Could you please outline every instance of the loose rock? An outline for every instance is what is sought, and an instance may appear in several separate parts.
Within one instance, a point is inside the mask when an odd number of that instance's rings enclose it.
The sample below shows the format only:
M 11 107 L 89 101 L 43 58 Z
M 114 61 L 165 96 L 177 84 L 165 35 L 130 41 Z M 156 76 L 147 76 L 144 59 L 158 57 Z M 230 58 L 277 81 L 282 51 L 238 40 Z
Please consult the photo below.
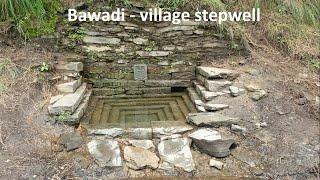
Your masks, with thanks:
M 132 146 L 142 148 L 148 150 L 154 151 L 155 149 L 155 147 L 152 140 L 129 140 L 129 142 Z
M 61 134 L 59 140 L 59 144 L 65 147 L 66 149 L 66 151 L 71 151 L 76 149 L 80 147 L 83 142 L 82 138 L 81 138 L 80 134 L 73 132 L 74 133 L 69 133 Z
M 190 148 L 190 144 L 187 138 L 176 138 L 178 139 L 173 139 L 161 141 L 158 146 L 158 150 L 162 161 L 160 165 L 162 170 L 163 169 L 167 169 L 165 170 L 171 169 L 174 167 L 182 168 L 184 170 L 188 172 L 195 170 L 195 165 Z
M 220 161 L 214 159 L 210 159 L 209 165 L 212 167 L 214 167 L 220 170 L 222 170 L 222 169 L 224 165 L 224 163 Z
M 245 92 L 245 90 L 241 88 L 239 88 L 235 86 L 230 86 L 229 89 L 231 93 L 231 95 L 235 97 L 239 96 Z
M 206 129 L 201 129 L 189 135 L 189 136 L 196 147 L 202 152 L 212 156 L 221 158 L 230 155 L 230 148 L 234 141 L 232 138 L 226 137 L 222 137 L 219 132 L 215 131 L 211 129 L 205 128 Z
M 156 169 L 158 166 L 159 159 L 156 154 L 150 151 L 143 148 L 126 146 L 124 149 L 124 158 L 127 162 L 128 167 L 132 169 L 138 170 L 143 169 L 147 167 L 149 167 L 153 169 Z
M 122 159 L 120 153 L 120 149 L 117 141 L 111 140 L 91 140 L 87 145 L 89 152 L 95 159 L 98 164 L 102 167 L 118 167 L 122 166 Z
M 253 100 L 257 101 L 267 96 L 267 92 L 263 90 L 258 90 L 258 91 L 253 93 L 252 98 Z
M 222 104 L 216 104 L 206 103 L 205 105 L 204 103 L 204 108 L 208 111 L 217 111 L 222 110 L 230 107 L 228 106 L 230 105 Z

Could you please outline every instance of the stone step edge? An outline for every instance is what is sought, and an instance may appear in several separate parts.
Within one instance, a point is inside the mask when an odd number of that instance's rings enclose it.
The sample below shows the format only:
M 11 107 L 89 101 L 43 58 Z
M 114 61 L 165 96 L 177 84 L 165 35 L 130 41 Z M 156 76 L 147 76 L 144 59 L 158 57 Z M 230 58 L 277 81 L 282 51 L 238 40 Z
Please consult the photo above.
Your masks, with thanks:
M 88 131 L 88 135 L 104 135 L 111 138 L 123 137 L 127 137 L 135 139 L 148 139 L 159 138 L 169 136 L 175 134 L 182 134 L 187 132 L 193 130 L 192 126 L 184 122 L 178 121 L 154 121 L 153 123 L 152 121 L 150 126 L 138 126 L 138 125 L 130 127 L 123 127 L 126 125 L 120 124 L 108 127 L 108 125 L 99 125 L 95 126 L 88 124 L 80 124 Z M 143 134 L 143 136 L 140 135 Z

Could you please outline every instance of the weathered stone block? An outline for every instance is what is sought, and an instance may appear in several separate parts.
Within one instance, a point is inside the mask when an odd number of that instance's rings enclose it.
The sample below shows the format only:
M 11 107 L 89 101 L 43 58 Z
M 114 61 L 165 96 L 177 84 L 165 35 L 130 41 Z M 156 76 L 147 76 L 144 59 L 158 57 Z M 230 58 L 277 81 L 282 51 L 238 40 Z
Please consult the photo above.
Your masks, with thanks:
M 77 90 L 76 92 L 68 94 L 64 96 L 56 102 L 53 104 L 48 106 L 49 113 L 52 114 L 57 115 L 67 112 L 73 113 L 79 105 L 81 102 L 86 91 L 86 88 L 87 84 L 85 83 L 83 83 Z
M 75 92 L 77 88 L 81 85 L 82 81 L 82 78 L 75 80 L 74 81 L 61 84 L 56 85 L 56 87 L 59 92 L 66 93 L 71 93 Z
M 239 75 L 240 74 L 232 70 L 219 68 L 209 67 L 205 67 L 201 66 L 197 68 L 198 72 L 198 73 L 205 77 L 205 78 L 210 79 L 227 79 L 232 80 L 238 77 Z
M 142 57 L 162 57 L 167 56 L 173 53 L 170 51 L 149 51 L 151 52 L 145 51 L 136 51 L 136 55 L 137 54 Z
M 83 39 L 84 43 L 100 44 L 108 44 L 112 45 L 119 44 L 121 40 L 118 38 L 102 37 L 86 36 Z
M 75 71 L 79 72 L 83 70 L 83 63 L 81 62 L 59 62 L 56 66 L 55 64 L 55 69 L 59 70 L 68 71 Z
M 205 84 L 204 84 L 207 89 L 212 92 L 217 92 L 222 91 L 229 87 L 231 84 L 232 86 L 232 82 L 223 80 L 218 80 L 220 81 L 214 80 L 205 80 Z
M 240 120 L 237 118 L 233 118 L 217 113 L 192 113 L 188 115 L 187 122 L 193 124 L 197 126 L 211 126 L 215 127 L 226 126 L 230 126 L 233 124 L 238 124 Z

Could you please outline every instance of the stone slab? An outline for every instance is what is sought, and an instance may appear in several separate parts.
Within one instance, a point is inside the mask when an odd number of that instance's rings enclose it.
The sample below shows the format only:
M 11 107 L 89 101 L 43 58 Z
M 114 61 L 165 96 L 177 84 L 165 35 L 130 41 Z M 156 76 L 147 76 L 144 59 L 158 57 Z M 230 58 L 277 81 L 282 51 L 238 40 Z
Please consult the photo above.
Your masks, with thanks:
M 138 147 L 126 146 L 124 149 L 124 158 L 128 167 L 135 170 L 139 170 L 143 169 L 147 167 L 152 169 L 156 169 L 158 167 L 158 163 L 160 159 L 158 157 L 156 154 L 150 151 L 143 148 Z
M 65 93 L 74 93 L 81 84 L 82 82 L 82 78 L 79 78 L 79 79 L 69 82 L 56 85 L 57 90 L 60 92 Z
M 179 121 L 153 121 L 151 122 L 153 138 L 159 138 L 165 136 L 176 134 L 180 134 L 189 131 L 193 129 L 193 127 L 183 122 Z
M 145 64 L 136 64 L 138 65 L 134 65 L 133 70 L 134 68 L 134 79 L 137 80 L 146 80 L 147 78 L 147 65 Z
M 122 166 L 122 160 L 120 152 L 120 149 L 117 141 L 111 140 L 91 140 L 87 145 L 89 153 L 93 156 L 97 163 L 102 167 L 118 167 Z
M 59 62 L 59 63 L 55 65 L 55 69 L 57 70 L 70 71 L 74 71 L 78 72 L 83 71 L 83 63 L 81 62 Z
M 158 149 L 161 160 L 161 163 L 162 169 L 167 169 L 171 167 L 172 168 L 176 167 L 177 168 L 182 168 L 184 171 L 191 172 L 195 170 L 195 165 L 190 148 L 190 141 L 186 138 L 175 138 L 177 139 L 172 139 L 161 141 L 158 146 Z M 162 167 L 167 166 L 166 168 Z
M 103 37 L 86 36 L 85 36 L 83 39 L 84 44 L 85 43 L 100 44 L 108 44 L 112 45 L 119 44 L 121 40 L 119 38 Z
M 231 126 L 231 124 L 238 124 L 240 120 L 237 118 L 233 118 L 217 113 L 207 112 L 209 113 L 193 113 L 189 114 L 188 119 L 187 117 L 187 122 L 193 124 L 197 126 L 211 126 L 215 127 L 226 126 Z
M 207 67 L 199 66 L 197 69 L 199 74 L 200 74 L 206 78 L 207 79 L 227 79 L 232 80 L 238 77 L 239 75 L 238 73 L 232 70 L 220 68 L 211 67 Z
M 85 83 L 83 83 L 77 90 L 76 92 L 68 94 L 61 98 L 56 102 L 53 104 L 48 106 L 49 113 L 52 114 L 57 115 L 65 113 L 63 112 L 68 112 L 72 114 L 77 108 L 81 102 L 86 91 L 87 84 Z

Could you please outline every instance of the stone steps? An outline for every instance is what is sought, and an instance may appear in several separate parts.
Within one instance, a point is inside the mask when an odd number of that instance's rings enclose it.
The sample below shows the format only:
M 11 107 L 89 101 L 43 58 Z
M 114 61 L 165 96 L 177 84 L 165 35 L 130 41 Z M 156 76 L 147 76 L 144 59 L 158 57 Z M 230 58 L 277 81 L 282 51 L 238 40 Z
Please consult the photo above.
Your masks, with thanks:
M 73 125 L 79 123 L 79 121 L 84 115 L 89 103 L 90 98 L 92 94 L 92 90 L 88 88 L 87 83 L 82 83 L 82 77 L 78 75 L 83 69 L 83 64 L 80 62 L 62 62 L 62 61 L 55 64 L 55 69 L 63 76 L 63 80 L 68 82 L 61 83 L 56 85 L 55 86 L 60 94 L 51 98 L 50 103 L 48 107 L 49 114 L 54 116 L 58 120 L 63 122 L 67 124 Z M 75 73 L 75 76 L 69 74 Z

